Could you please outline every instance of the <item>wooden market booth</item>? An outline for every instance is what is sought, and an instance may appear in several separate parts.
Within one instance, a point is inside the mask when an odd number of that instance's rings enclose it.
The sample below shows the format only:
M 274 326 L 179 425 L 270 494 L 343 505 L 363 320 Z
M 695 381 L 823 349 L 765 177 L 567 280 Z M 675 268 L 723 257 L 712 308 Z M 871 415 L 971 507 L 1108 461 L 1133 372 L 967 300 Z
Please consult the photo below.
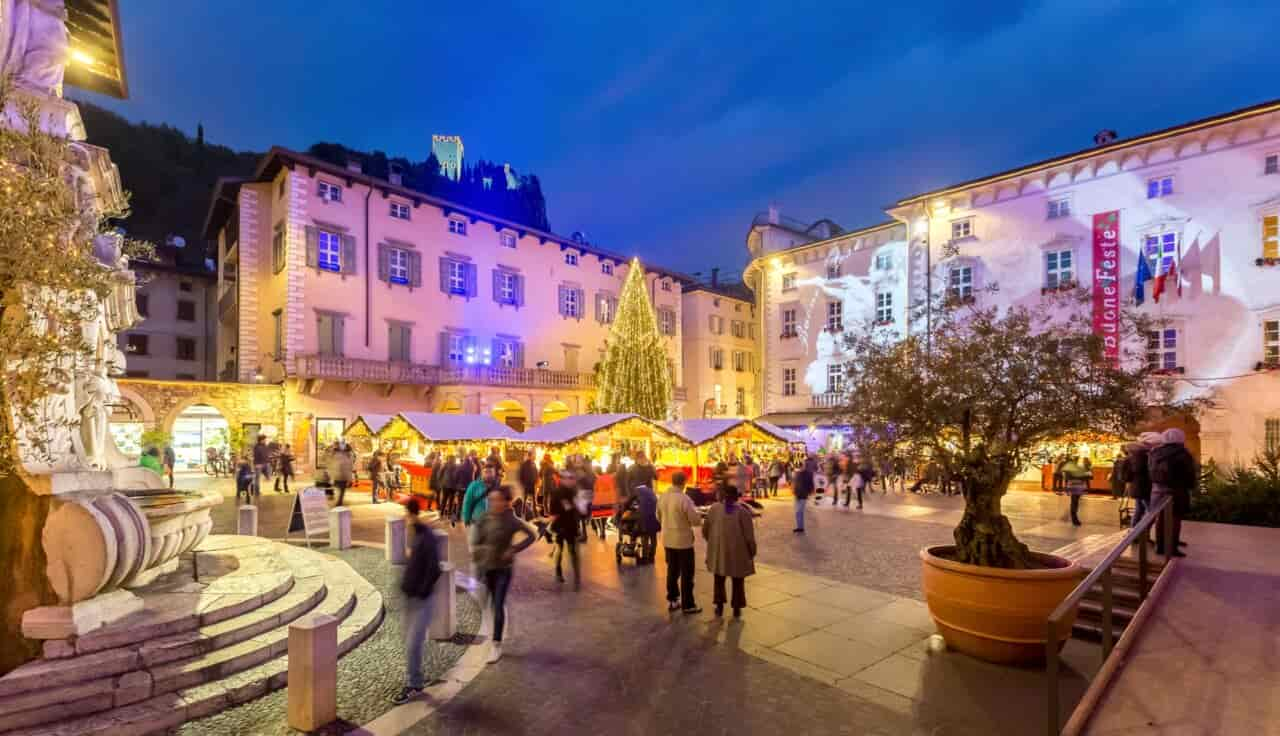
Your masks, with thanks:
M 486 456 L 492 447 L 497 446 L 500 453 L 504 452 L 506 443 L 518 439 L 519 435 L 507 426 L 486 415 L 428 413 L 424 412 L 400 412 L 387 420 L 376 434 L 379 446 L 386 452 L 397 455 L 399 464 L 409 476 L 411 493 L 427 496 L 430 471 L 427 459 L 432 452 L 451 453 L 463 453 L 475 450 L 480 457 Z M 372 417 L 380 415 L 361 415 L 352 426 L 352 430 L 361 425 L 366 416 Z M 374 423 L 364 422 L 370 429 Z
M 395 415 L 391 414 L 361 414 L 342 432 L 348 442 L 356 451 L 358 456 L 367 462 L 368 457 L 376 450 L 383 449 L 380 436 L 382 431 Z
M 672 447 L 662 459 L 664 481 L 677 470 L 682 470 L 693 485 L 707 486 L 711 484 L 715 465 L 732 454 L 740 458 L 747 453 L 763 465 L 776 454 L 790 455 L 796 440 L 783 430 L 766 422 L 737 418 L 705 418 L 667 422 L 666 426 L 687 442 L 687 447 Z
M 1121 454 L 1121 447 L 1128 439 L 1106 433 L 1084 431 L 1071 433 L 1041 444 L 1035 448 L 1032 462 L 1014 480 L 1037 484 L 1041 490 L 1053 490 L 1053 478 L 1058 460 L 1062 458 L 1078 459 L 1082 457 L 1088 458 L 1092 467 L 1092 478 L 1089 485 L 1089 491 L 1111 493 L 1110 479 L 1116 458 Z

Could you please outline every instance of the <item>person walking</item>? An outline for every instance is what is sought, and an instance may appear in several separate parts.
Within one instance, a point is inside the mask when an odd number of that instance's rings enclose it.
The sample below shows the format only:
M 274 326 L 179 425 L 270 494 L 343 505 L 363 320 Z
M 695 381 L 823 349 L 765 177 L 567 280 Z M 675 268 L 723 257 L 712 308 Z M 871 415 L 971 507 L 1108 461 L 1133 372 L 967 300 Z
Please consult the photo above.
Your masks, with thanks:
M 757 551 L 751 510 L 739 502 L 740 494 L 736 486 L 731 485 L 725 488 L 724 501 L 711 505 L 701 531 L 707 543 L 706 563 L 708 571 L 713 574 L 713 599 L 716 617 L 722 616 L 725 602 L 730 604 L 735 618 L 741 617 L 741 609 L 747 605 L 745 590 L 745 578 L 753 574 L 755 570 L 753 561 Z M 726 578 L 732 579 L 732 596 L 727 601 L 725 588 Z
M 800 468 L 793 473 L 792 486 L 796 524 L 793 533 L 803 534 L 805 530 L 805 509 L 808 497 L 814 492 L 814 474 L 816 463 L 812 458 L 806 458 Z
M 295 457 L 292 451 L 290 444 L 285 444 L 281 449 L 278 460 L 279 468 L 276 476 L 274 490 L 277 492 L 289 493 L 289 481 L 293 479 L 295 472 L 294 467 Z M 283 491 L 280 489 L 283 482 Z
M 176 464 L 176 454 L 171 444 L 166 442 L 163 450 L 162 457 L 164 470 L 168 477 L 170 489 L 174 488 L 175 480 L 174 472 Z
M 868 459 L 864 457 L 855 462 L 855 491 L 857 495 L 857 509 L 863 509 L 863 492 L 870 493 L 873 489 L 873 482 L 876 476 L 876 472 L 874 464 Z
M 846 496 L 845 506 L 848 507 L 851 494 L 855 469 L 848 455 L 841 452 L 835 460 L 835 470 L 829 477 L 829 485 L 832 490 L 832 507 L 839 505 L 841 495 Z
M 420 694 L 426 684 L 422 669 L 423 656 L 431 617 L 431 596 L 441 572 L 435 537 L 431 527 L 421 519 L 422 501 L 412 495 L 405 505 L 406 525 L 412 540 L 410 556 L 400 582 L 400 588 L 405 597 L 403 620 L 407 674 L 405 687 L 390 700 L 396 704 L 403 704 Z
M 774 456 L 769 464 L 768 471 L 768 488 L 770 497 L 776 497 L 778 494 L 778 489 L 781 478 L 784 474 L 783 461 L 780 456 Z
M 639 564 L 653 564 L 655 560 L 657 535 L 660 529 L 657 513 L 658 498 L 652 488 L 648 485 L 640 485 L 633 490 L 637 501 L 637 511 L 641 553 L 638 559 Z
M 329 473 L 331 482 L 338 488 L 338 496 L 335 507 L 340 507 L 344 505 L 345 492 L 354 479 L 354 454 L 352 448 L 346 443 L 345 439 L 340 437 L 336 442 L 329 456 Z
M 577 488 L 575 501 L 579 511 L 581 529 L 580 542 L 586 542 L 589 526 L 595 526 L 600 540 L 604 542 L 606 535 L 605 519 L 600 519 L 598 523 L 593 517 L 594 500 L 597 477 L 590 463 L 584 460 L 580 469 L 575 475 L 574 480 Z
M 1112 468 L 1108 478 L 1112 493 L 1113 500 L 1119 500 L 1124 494 L 1126 481 L 1125 477 L 1126 467 L 1126 454 L 1123 449 L 1117 454 L 1113 461 Z
M 1088 490 L 1089 482 L 1092 478 L 1092 471 L 1085 468 L 1082 460 L 1070 459 L 1062 466 L 1060 472 L 1063 477 L 1065 490 L 1070 497 L 1069 513 L 1072 524 L 1076 526 L 1082 526 L 1078 516 L 1080 499 Z
M 383 485 L 384 460 L 382 451 L 379 449 L 374 452 L 371 457 L 368 464 L 368 472 L 370 477 L 371 487 L 371 500 L 373 504 L 379 503 L 379 492 Z
M 539 469 L 539 485 L 538 504 L 544 514 L 549 514 L 551 498 L 559 486 L 555 465 L 549 453 L 544 453 Z
M 562 570 L 562 560 L 566 550 L 571 560 L 574 578 L 574 590 L 580 589 L 580 565 L 578 545 L 581 517 L 577 500 L 578 489 L 572 475 L 566 475 L 564 481 L 555 491 L 550 498 L 548 514 L 552 517 L 550 528 L 555 537 L 554 563 L 556 580 L 560 583 L 566 582 Z
M 442 520 L 445 516 L 444 491 L 443 477 L 444 473 L 444 461 L 439 453 L 433 452 L 429 459 L 430 473 L 428 479 L 428 489 L 435 502 L 436 508 Z
M 473 554 L 477 569 L 482 572 L 492 605 L 493 627 L 492 645 L 487 661 L 490 665 L 500 660 L 506 615 L 505 606 L 514 571 L 514 556 L 537 540 L 537 529 L 515 516 L 510 507 L 511 491 L 510 486 L 500 486 L 490 491 L 487 500 L 487 511 L 476 525 L 477 529 Z M 516 533 L 524 533 L 524 538 L 518 543 L 513 542 Z
M 701 519 L 693 502 L 685 492 L 686 476 L 682 471 L 676 471 L 672 477 L 672 485 L 658 500 L 656 514 L 662 533 L 667 570 L 666 584 L 669 611 L 681 610 L 687 614 L 699 614 L 702 609 L 696 605 L 694 594 L 695 558 L 693 528 L 701 525 Z
M 244 494 L 246 504 L 252 504 L 253 500 L 252 496 L 254 488 L 255 472 L 250 462 L 250 458 L 246 456 L 241 458 L 241 460 L 235 472 L 237 494 L 236 499 L 239 503 L 240 494 Z M 144 454 L 143 461 L 148 456 Z M 146 468 L 145 461 L 143 466 Z
M 255 473 L 254 480 L 254 489 L 255 495 L 260 495 L 261 481 L 264 477 L 270 479 L 270 453 L 265 434 L 259 434 L 252 450 L 252 459 Z
M 488 497 L 491 492 L 499 488 L 496 476 L 496 471 L 492 468 L 486 468 L 481 472 L 481 477 L 471 482 L 461 497 L 460 506 L 460 518 L 464 526 L 469 549 L 474 553 L 480 523 L 487 512 Z M 473 569 L 474 577 L 479 578 L 481 574 L 480 569 Z
M 517 471 L 517 479 L 520 485 L 523 501 L 527 514 L 532 514 L 536 503 L 538 476 L 538 468 L 534 459 L 534 453 L 531 449 L 526 454 Z
M 1184 546 L 1180 539 L 1182 518 L 1189 511 L 1191 496 L 1199 481 L 1199 469 L 1194 458 L 1185 446 L 1185 434 L 1181 429 L 1171 428 L 1163 431 L 1163 444 L 1150 451 L 1149 468 L 1152 487 L 1150 506 L 1154 507 L 1167 498 L 1173 504 L 1173 518 L 1170 538 L 1166 538 L 1165 524 L 1157 522 L 1156 548 L 1157 554 L 1164 554 L 1167 549 L 1169 556 L 1178 557 L 1186 556 L 1178 547 Z

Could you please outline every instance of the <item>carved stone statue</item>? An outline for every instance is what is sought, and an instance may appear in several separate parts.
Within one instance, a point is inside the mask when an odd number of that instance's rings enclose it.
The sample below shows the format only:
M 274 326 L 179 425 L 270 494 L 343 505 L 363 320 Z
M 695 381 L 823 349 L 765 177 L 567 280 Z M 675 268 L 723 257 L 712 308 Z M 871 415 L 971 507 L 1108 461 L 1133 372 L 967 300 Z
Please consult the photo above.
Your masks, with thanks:
M 68 52 L 68 37 L 64 0 L 0 0 L 0 74 L 13 75 L 18 86 L 40 94 L 61 97 L 64 69 Z

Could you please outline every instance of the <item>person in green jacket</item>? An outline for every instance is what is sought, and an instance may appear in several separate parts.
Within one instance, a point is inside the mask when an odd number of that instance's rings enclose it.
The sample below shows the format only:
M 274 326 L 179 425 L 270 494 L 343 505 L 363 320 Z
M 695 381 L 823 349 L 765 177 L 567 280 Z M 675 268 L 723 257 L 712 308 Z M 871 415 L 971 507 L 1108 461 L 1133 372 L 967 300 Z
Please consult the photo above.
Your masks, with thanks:
M 159 476 L 163 476 L 164 469 L 159 457 L 158 449 L 154 447 L 149 447 L 140 458 L 139 465 L 153 471 Z
M 492 466 L 485 466 L 479 478 L 471 482 L 465 490 L 461 504 L 461 519 L 466 530 L 466 536 L 469 551 L 473 550 L 480 523 L 488 511 L 488 494 L 498 488 L 497 472 Z

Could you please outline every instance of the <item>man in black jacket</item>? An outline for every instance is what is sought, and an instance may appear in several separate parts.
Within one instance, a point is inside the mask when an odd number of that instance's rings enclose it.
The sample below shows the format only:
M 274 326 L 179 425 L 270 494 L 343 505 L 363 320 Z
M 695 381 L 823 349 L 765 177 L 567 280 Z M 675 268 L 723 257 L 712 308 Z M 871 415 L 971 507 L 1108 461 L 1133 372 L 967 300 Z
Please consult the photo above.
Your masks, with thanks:
M 1170 542 L 1169 553 L 1176 557 L 1186 556 L 1179 549 L 1182 517 L 1189 511 L 1191 494 L 1198 483 L 1199 470 L 1195 460 L 1185 445 L 1185 434 L 1181 429 L 1171 428 L 1163 432 L 1163 444 L 1151 451 L 1149 458 L 1149 467 L 1152 486 L 1151 503 L 1152 509 L 1166 498 L 1170 499 L 1173 506 L 1172 540 L 1165 540 L 1165 531 L 1163 523 L 1157 521 L 1157 554 L 1164 554 L 1166 542 Z
M 420 520 L 421 500 L 412 496 L 406 504 L 406 531 L 412 535 L 411 554 L 401 580 L 401 590 L 405 597 L 405 604 L 403 624 L 407 665 L 407 685 L 391 700 L 397 704 L 403 704 L 421 692 L 425 684 L 422 669 L 422 659 L 431 617 L 431 595 L 441 573 L 435 536 L 430 525 Z
M 805 530 L 805 507 L 807 500 L 814 491 L 814 474 L 816 467 L 816 461 L 811 457 L 807 457 L 800 469 L 794 475 L 792 486 L 794 497 L 794 506 L 797 526 L 793 529 L 793 533 L 803 534 Z

